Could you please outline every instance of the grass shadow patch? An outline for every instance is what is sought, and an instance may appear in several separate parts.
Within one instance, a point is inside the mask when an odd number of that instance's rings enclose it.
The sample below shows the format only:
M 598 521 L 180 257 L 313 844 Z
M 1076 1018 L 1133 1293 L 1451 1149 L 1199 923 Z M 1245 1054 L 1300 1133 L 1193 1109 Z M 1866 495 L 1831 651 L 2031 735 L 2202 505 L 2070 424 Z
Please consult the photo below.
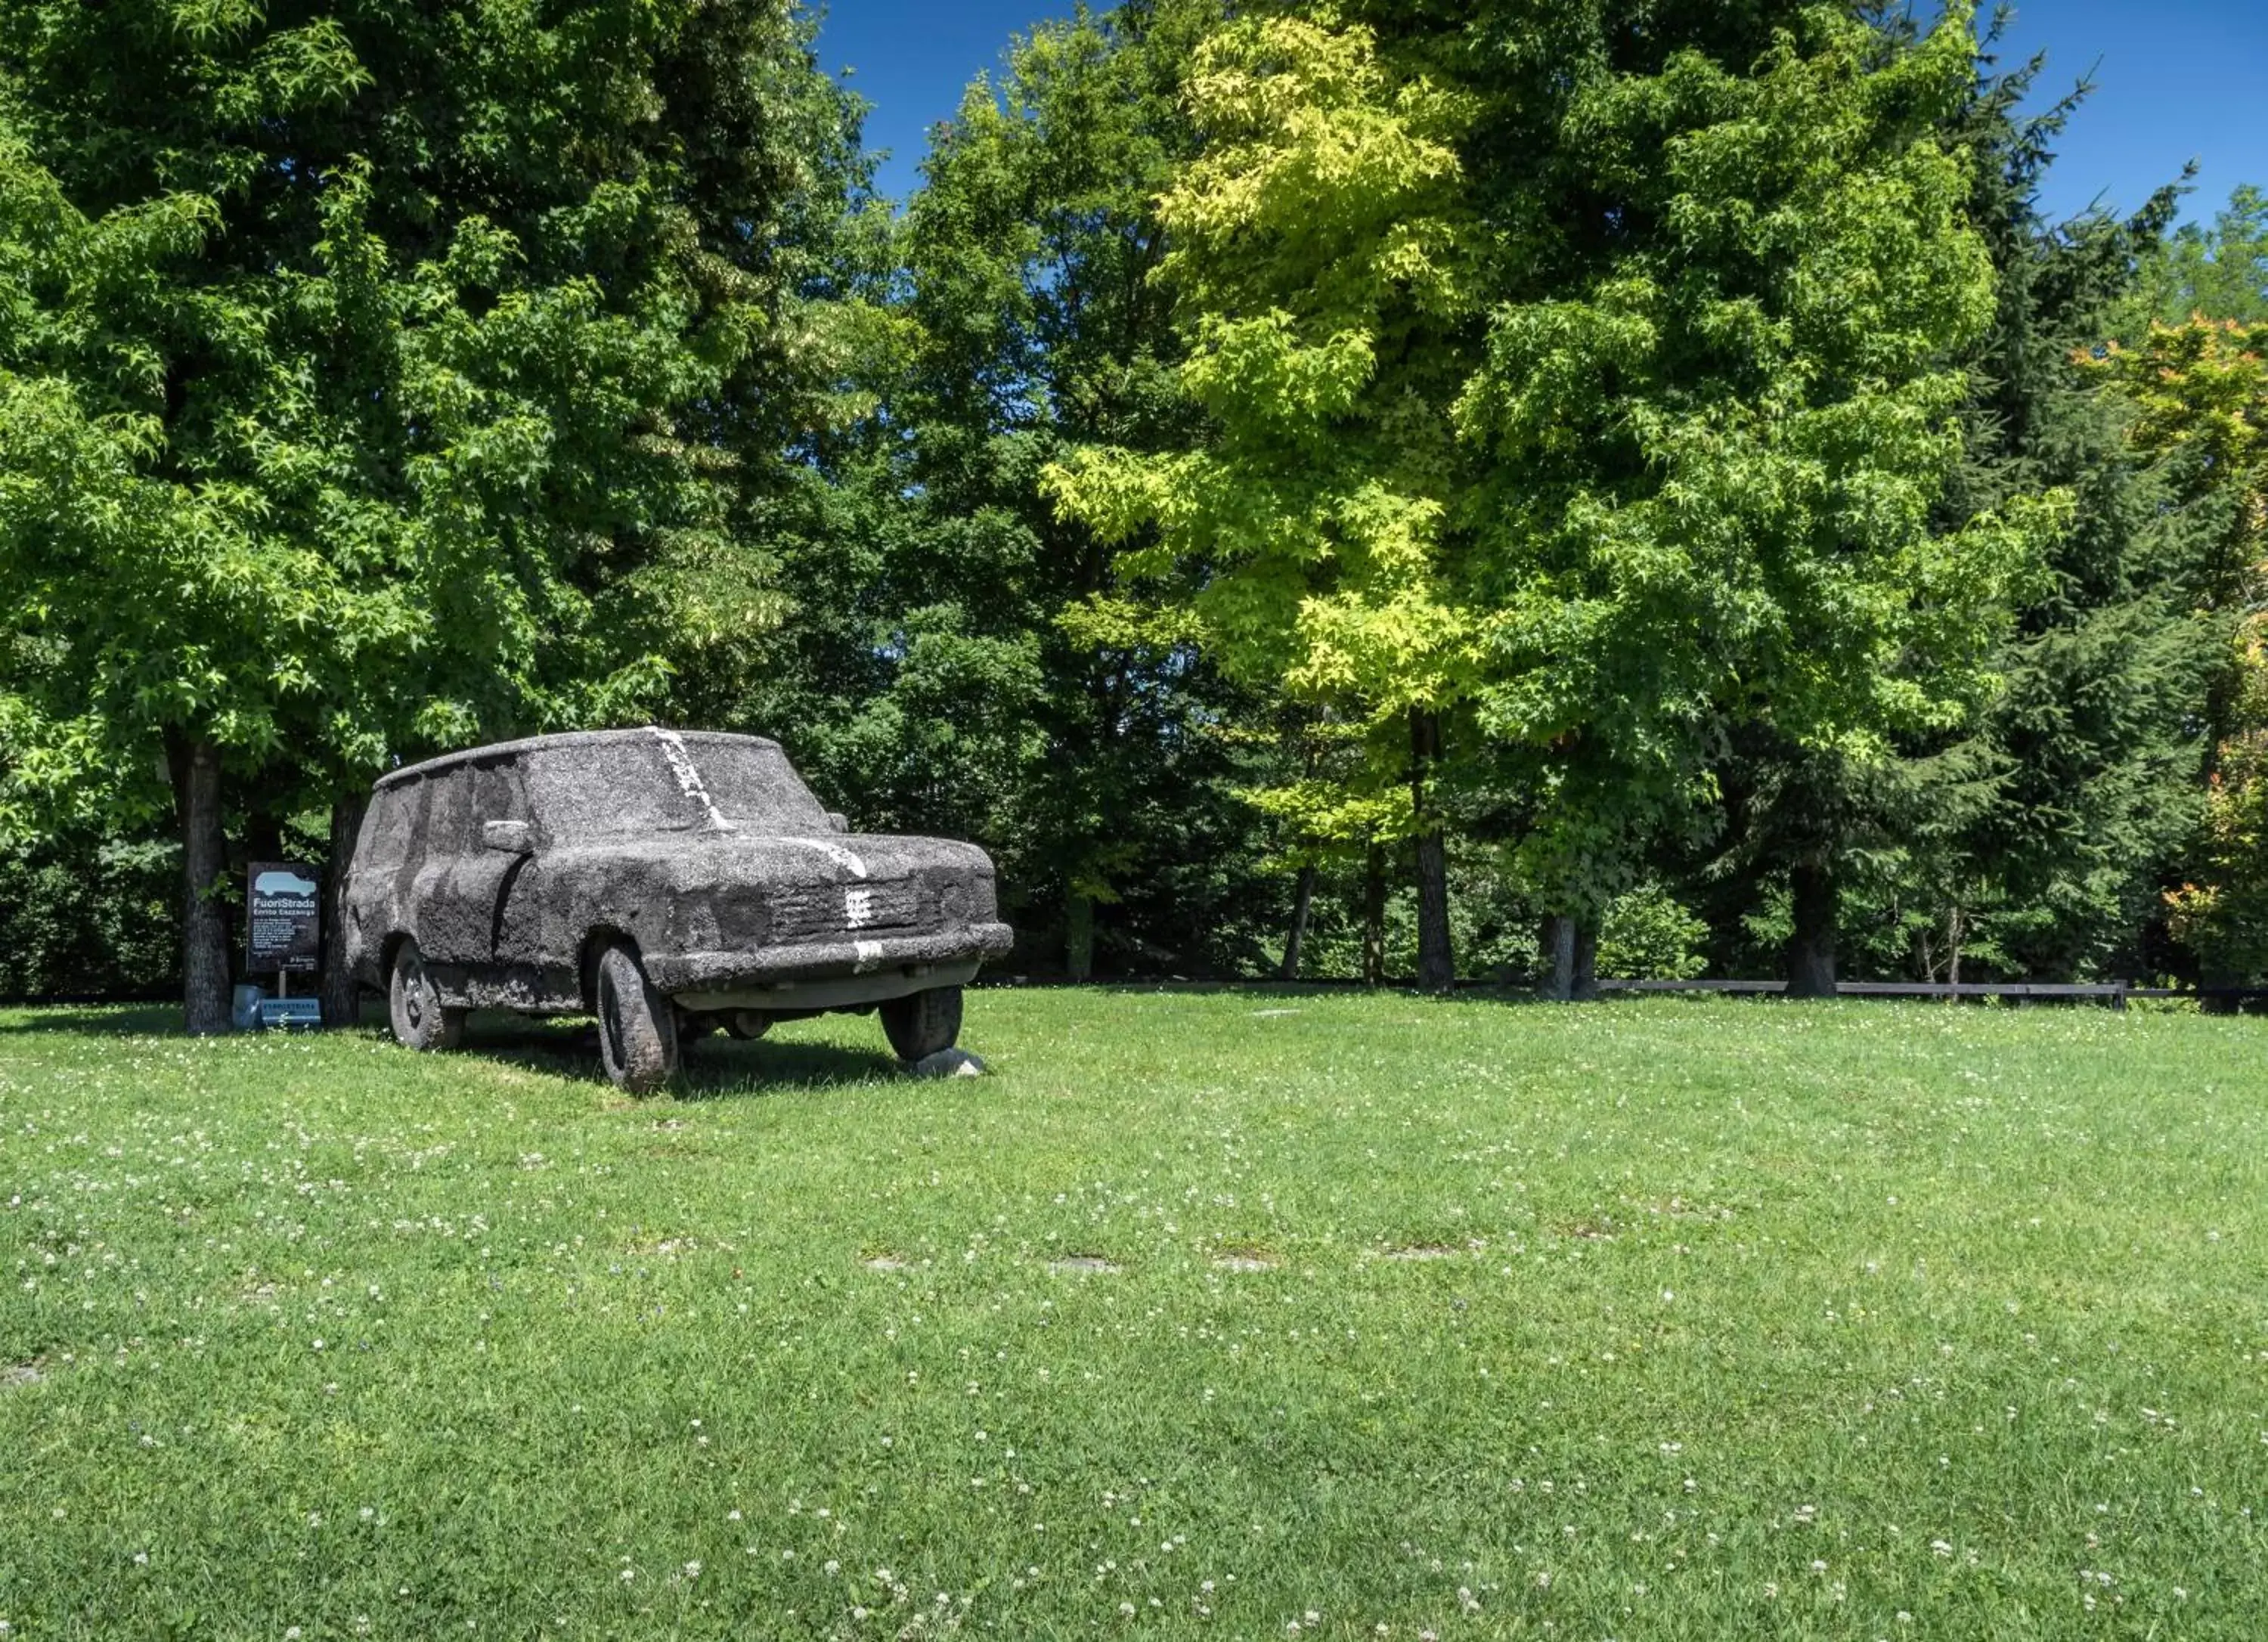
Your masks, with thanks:
M 58 1034 L 95 1037 L 179 1036 L 184 1033 L 183 1012 L 178 1005 L 149 1004 L 130 1005 L 37 1006 L 0 1012 L 0 1035 Z
M 686 1047 L 676 1091 L 681 1098 L 701 1099 L 764 1093 L 782 1087 L 821 1088 L 842 1085 L 900 1080 L 905 1075 L 894 1057 L 881 1050 L 853 1049 L 829 1042 L 792 1040 L 750 1042 L 713 1038 Z
M 681 1071 L 667 1093 L 684 1101 L 762 1094 L 787 1088 L 815 1088 L 896 1079 L 900 1074 L 896 1061 L 882 1051 L 856 1049 L 821 1041 L 743 1042 L 713 1035 L 681 1046 Z M 605 1084 L 595 1023 L 580 1018 L 537 1019 L 504 1014 L 476 1015 L 468 1021 L 463 1051 L 578 1082 Z

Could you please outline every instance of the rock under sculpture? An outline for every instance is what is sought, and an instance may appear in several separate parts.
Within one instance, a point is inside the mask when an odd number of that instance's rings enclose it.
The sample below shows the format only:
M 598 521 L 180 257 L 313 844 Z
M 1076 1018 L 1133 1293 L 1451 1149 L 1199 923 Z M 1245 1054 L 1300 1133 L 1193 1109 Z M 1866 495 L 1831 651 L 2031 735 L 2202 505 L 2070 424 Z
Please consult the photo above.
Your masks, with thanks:
M 754 1038 L 775 1022 L 835 1011 L 876 1011 L 900 1059 L 917 1064 L 955 1045 L 964 983 L 1013 939 L 998 917 L 993 863 L 975 845 L 930 837 L 853 835 L 810 793 L 777 744 L 761 738 L 647 728 L 549 735 L 453 754 L 389 773 L 378 782 L 349 864 L 342 895 L 346 954 L 360 982 L 387 993 L 394 1037 L 417 1049 L 453 1047 L 469 1007 L 597 1015 L 605 1070 L 623 1088 L 648 1091 L 674 1075 L 682 1040 L 714 1029 Z

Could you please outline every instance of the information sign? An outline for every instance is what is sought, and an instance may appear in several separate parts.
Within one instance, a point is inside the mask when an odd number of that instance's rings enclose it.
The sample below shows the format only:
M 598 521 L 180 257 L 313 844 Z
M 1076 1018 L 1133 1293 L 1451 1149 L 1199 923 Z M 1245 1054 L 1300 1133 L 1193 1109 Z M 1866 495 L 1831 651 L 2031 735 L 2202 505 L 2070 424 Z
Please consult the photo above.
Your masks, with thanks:
M 320 893 L 318 872 L 302 863 L 257 862 L 250 864 L 247 901 L 247 971 L 314 974 L 320 966 Z

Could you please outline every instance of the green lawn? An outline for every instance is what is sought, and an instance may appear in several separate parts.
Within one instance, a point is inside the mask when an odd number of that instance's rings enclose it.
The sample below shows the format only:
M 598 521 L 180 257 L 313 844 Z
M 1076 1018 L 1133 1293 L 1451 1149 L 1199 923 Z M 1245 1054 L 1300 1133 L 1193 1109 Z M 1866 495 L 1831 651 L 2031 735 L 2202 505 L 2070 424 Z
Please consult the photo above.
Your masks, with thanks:
M 1644 999 L 1574 1009 L 1376 995 L 1078 991 L 972 994 L 967 1036 L 997 1075 L 934 1082 L 898 1077 L 871 1020 L 814 1021 L 755 1045 L 703 1044 L 677 1098 L 620 1099 L 564 1029 L 497 1025 L 460 1055 L 418 1058 L 370 1034 L 201 1042 L 144 1033 L 165 1017 L 54 1010 L 0 1015 L 0 1615 L 13 1637 L 1092 1637 L 1702 1638 L 2263 1637 L 2268 1609 L 2268 1021 L 2102 1011 Z

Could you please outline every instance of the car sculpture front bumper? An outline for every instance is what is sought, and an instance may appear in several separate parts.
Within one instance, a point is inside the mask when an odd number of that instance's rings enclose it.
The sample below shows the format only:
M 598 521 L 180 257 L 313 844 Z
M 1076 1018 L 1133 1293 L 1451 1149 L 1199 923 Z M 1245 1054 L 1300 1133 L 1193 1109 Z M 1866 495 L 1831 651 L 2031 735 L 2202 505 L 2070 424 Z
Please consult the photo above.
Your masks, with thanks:
M 859 939 L 848 936 L 737 950 L 700 951 L 647 957 L 646 968 L 654 987 L 690 1010 L 836 1007 L 850 1003 L 876 1002 L 937 986 L 961 984 L 972 978 L 982 961 L 1009 953 L 1014 939 L 1009 926 L 994 921 L 936 931 Z

